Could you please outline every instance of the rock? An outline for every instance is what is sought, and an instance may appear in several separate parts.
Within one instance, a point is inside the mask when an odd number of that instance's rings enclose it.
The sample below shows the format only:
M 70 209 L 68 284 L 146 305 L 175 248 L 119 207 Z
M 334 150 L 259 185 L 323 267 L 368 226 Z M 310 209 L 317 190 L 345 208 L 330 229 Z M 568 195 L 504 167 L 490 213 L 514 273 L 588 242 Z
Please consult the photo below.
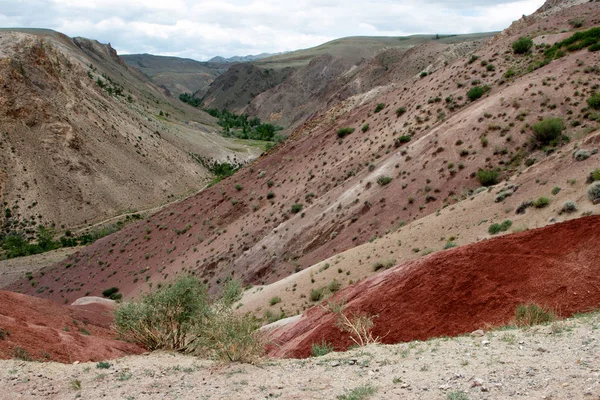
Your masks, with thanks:
M 482 380 L 478 378 L 474 378 L 471 384 L 472 389 L 474 387 L 481 387 L 483 384 Z
M 477 330 L 472 332 L 471 332 L 470 336 L 473 337 L 481 337 L 485 334 L 483 330 Z
M 490 341 L 488 340 L 482 340 L 481 343 L 483 346 L 486 346 L 490 344 Z
M 331 368 L 332 367 L 336 367 L 340 365 L 340 362 L 338 361 L 334 361 L 330 363 Z

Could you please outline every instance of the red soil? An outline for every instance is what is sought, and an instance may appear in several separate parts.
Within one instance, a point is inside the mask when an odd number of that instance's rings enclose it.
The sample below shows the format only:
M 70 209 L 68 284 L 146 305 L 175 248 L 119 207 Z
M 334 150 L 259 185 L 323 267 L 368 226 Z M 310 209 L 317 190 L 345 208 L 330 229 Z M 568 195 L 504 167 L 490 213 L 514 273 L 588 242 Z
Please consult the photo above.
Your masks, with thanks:
M 21 356 L 35 360 L 67 362 L 82 361 L 96 361 L 116 358 L 131 354 L 140 354 L 146 350 L 139 346 L 115 340 L 115 333 L 110 327 L 113 318 L 109 307 L 97 304 L 81 306 L 63 306 L 48 300 L 4 291 L 0 291 L 0 360 Z
M 377 316 L 373 333 L 382 338 L 383 343 L 393 343 L 466 333 L 478 329 L 510 323 L 516 307 L 519 303 L 532 302 L 552 307 L 562 316 L 592 309 L 600 305 L 600 217 L 593 216 L 494 239 L 439 253 L 401 265 L 351 286 L 337 294 L 336 299 L 346 299 L 346 312 L 363 312 Z M 298 322 L 273 330 L 270 335 L 273 340 L 281 345 L 270 350 L 271 355 L 289 357 L 306 357 L 310 355 L 312 344 L 328 341 L 338 349 L 345 349 L 352 343 L 347 335 L 334 326 L 335 316 L 322 307 L 317 306 L 310 309 Z

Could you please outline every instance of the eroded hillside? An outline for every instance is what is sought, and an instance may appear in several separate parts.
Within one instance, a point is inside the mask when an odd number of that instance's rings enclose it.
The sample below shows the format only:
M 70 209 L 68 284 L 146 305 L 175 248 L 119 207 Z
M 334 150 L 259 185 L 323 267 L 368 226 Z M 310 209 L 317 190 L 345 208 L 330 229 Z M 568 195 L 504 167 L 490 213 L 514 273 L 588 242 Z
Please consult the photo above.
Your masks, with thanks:
M 55 226 L 58 231 L 103 220 L 128 211 L 138 211 L 156 206 L 197 191 L 209 181 L 211 173 L 197 161 L 199 157 L 220 162 L 243 163 L 256 157 L 261 151 L 249 146 L 234 143 L 221 137 L 213 118 L 168 96 L 138 71 L 127 66 L 110 46 L 82 38 L 72 39 L 56 32 L 43 30 L 0 30 L 0 118 L 1 124 L 0 151 L 0 191 L 4 205 L 2 215 L 4 232 L 33 232 L 37 225 Z
M 491 237 L 490 226 L 496 222 L 507 232 L 525 230 L 598 212 L 586 191 L 591 170 L 600 167 L 597 111 L 586 102 L 598 88 L 599 53 L 583 48 L 563 49 L 564 55 L 547 60 L 545 52 L 552 44 L 599 25 L 599 3 L 586 3 L 537 13 L 519 21 L 469 54 L 457 53 L 453 61 L 436 56 L 436 45 L 413 47 L 411 54 L 425 54 L 440 62 L 425 75 L 416 64 L 387 84 L 381 80 L 374 89 L 335 103 L 296 129 L 289 139 L 227 180 L 98 242 L 32 278 L 15 283 L 10 289 L 68 302 L 87 294 L 96 295 L 108 287 L 119 287 L 126 299 L 168 282 L 178 274 L 191 273 L 201 276 L 214 288 L 231 276 L 259 286 L 247 290 L 240 309 L 278 317 L 302 312 L 334 292 L 380 270 L 444 248 L 472 243 Z M 546 118 L 562 118 L 564 128 L 554 143 L 534 141 L 533 125 Z M 530 53 L 520 54 L 513 51 L 513 43 L 525 35 L 535 42 Z M 571 20 L 585 16 L 581 26 L 575 27 Z M 321 296 L 311 296 L 312 290 L 321 291 Z M 564 208 L 569 200 L 576 206 Z

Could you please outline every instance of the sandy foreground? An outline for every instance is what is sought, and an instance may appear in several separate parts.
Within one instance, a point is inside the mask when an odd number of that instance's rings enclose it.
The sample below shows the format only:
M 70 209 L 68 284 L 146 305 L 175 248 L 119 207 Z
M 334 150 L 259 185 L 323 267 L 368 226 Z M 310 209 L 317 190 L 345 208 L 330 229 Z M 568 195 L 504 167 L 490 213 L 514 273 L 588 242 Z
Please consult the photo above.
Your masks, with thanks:
M 489 331 L 480 336 L 466 336 L 392 345 L 373 345 L 343 353 L 334 353 L 302 360 L 294 359 L 267 359 L 256 365 L 238 364 L 223 365 L 194 357 L 162 352 L 110 360 L 110 368 L 100 368 L 97 363 L 70 364 L 27 362 L 15 359 L 0 361 L 0 398 L 7 399 L 259 399 L 275 398 L 288 399 L 387 399 L 391 398 L 404 399 L 600 399 L 600 350 L 599 341 L 600 313 L 594 313 L 526 330 L 512 329 Z M 370 397 L 343 397 L 369 386 L 376 391 Z

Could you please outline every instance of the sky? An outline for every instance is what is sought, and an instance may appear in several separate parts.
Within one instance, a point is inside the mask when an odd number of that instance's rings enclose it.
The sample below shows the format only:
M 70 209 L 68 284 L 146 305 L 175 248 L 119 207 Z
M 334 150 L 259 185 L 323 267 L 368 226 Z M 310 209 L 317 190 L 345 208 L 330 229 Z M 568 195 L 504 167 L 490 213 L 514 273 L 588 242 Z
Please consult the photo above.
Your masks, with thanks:
M 50 28 L 73 37 L 81 36 L 111 44 L 120 54 L 146 53 L 207 60 L 217 55 L 227 56 L 282 52 L 311 47 L 337 38 L 349 36 L 401 36 L 420 33 L 457 34 L 502 30 L 521 17 L 532 13 L 543 4 L 545 0 L 483 0 L 475 1 L 453 0 L 294 0 L 283 1 L 267 0 L 248 1 L 233 0 L 0 0 L 0 27 Z

